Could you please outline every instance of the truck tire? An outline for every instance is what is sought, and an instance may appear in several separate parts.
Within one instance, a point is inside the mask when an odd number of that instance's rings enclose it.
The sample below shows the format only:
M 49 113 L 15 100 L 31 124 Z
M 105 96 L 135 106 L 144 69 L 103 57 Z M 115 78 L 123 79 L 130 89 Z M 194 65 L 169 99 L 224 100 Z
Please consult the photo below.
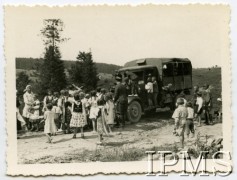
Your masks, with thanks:
M 142 112 L 141 104 L 137 101 L 133 101 L 128 105 L 127 116 L 129 121 L 134 123 L 139 122 L 140 118 L 141 118 Z

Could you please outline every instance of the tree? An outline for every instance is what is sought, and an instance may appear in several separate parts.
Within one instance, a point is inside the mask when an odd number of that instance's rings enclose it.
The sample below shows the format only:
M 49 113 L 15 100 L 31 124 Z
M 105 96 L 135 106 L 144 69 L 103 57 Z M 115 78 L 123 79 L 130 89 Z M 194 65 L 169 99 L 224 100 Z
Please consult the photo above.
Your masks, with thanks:
M 43 41 L 45 46 L 45 50 L 43 62 L 40 68 L 39 69 L 39 77 L 40 81 L 41 93 L 45 94 L 48 89 L 52 90 L 53 91 L 59 91 L 64 88 L 65 88 L 67 84 L 64 65 L 63 61 L 61 59 L 61 54 L 59 48 L 59 44 L 63 42 L 69 38 L 62 38 L 61 34 L 63 30 L 64 26 L 62 21 L 59 19 L 47 19 L 45 20 L 44 21 L 44 26 L 42 30 L 41 29 L 41 34 L 43 37 Z
M 80 86 L 84 86 L 85 90 L 88 91 L 89 91 L 96 88 L 98 79 L 97 76 L 97 69 L 94 62 L 93 61 L 92 54 L 91 52 L 85 53 L 87 52 L 79 52 L 77 59 L 76 65 L 72 67 L 70 71 L 69 71 L 72 81 Z
M 18 92 L 18 94 L 22 95 L 24 92 L 25 87 L 32 82 L 30 81 L 32 80 L 30 80 L 28 75 L 24 72 L 20 72 L 18 75 L 17 79 L 16 80 L 16 88 Z

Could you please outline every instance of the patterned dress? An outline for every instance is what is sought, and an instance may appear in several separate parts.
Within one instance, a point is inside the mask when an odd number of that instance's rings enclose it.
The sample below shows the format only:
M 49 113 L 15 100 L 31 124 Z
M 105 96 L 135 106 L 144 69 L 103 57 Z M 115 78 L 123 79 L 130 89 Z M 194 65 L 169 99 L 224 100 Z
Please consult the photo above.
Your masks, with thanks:
M 72 115 L 70 123 L 70 127 L 83 127 L 87 124 L 86 119 L 85 110 L 85 106 L 81 101 L 77 101 L 72 104 Z

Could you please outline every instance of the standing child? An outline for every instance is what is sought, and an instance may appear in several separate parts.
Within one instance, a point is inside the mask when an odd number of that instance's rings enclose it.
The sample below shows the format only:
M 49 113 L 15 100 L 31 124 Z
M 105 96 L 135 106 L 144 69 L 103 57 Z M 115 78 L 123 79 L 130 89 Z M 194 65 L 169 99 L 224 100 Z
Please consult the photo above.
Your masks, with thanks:
M 97 128 L 98 138 L 99 142 L 96 144 L 102 144 L 103 136 L 103 134 L 108 134 L 106 129 L 106 125 L 105 121 L 104 112 L 103 113 L 104 109 L 104 104 L 103 100 L 99 99 L 97 102 L 98 106 L 97 113 L 96 121 L 97 119 Z
M 47 143 L 51 143 L 52 141 L 51 135 L 56 133 L 57 129 L 56 125 L 54 121 L 54 117 L 55 113 L 52 110 L 53 107 L 51 103 L 50 103 L 46 105 L 46 110 L 44 114 L 45 124 L 44 128 L 44 132 L 46 135 L 48 139 Z
M 98 111 L 98 107 L 97 103 L 98 97 L 97 99 L 96 93 L 95 91 L 91 91 L 91 96 L 88 102 L 89 102 L 90 106 L 90 113 L 89 118 L 92 120 L 93 132 L 96 132 L 96 118 Z
M 40 100 L 39 102 L 38 98 L 36 94 L 34 94 L 34 103 L 31 109 L 31 113 L 32 112 L 31 114 L 30 112 L 29 119 L 32 124 L 32 126 L 31 131 L 35 131 L 38 132 L 39 130 L 40 113 L 39 111 L 40 107 Z
M 65 123 L 64 124 L 65 134 L 70 134 L 71 133 L 70 128 L 70 123 L 72 115 L 72 114 L 71 110 L 72 111 L 71 107 L 72 109 L 72 104 L 69 102 L 65 102 Z
M 192 104 L 191 102 L 187 102 L 186 107 L 187 105 L 188 116 L 186 122 L 186 130 L 187 136 L 188 138 L 191 130 L 192 136 L 193 138 L 195 133 L 194 126 L 194 121 L 193 123 L 194 119 L 194 109 L 192 108 Z
M 58 92 L 54 92 L 54 94 L 52 102 L 53 108 L 52 110 L 55 114 L 55 123 L 57 127 L 57 129 L 61 129 L 61 121 L 60 117 L 62 113 L 61 110 L 62 109 L 58 106 L 59 94 Z
M 74 99 L 75 100 L 72 104 L 72 116 L 70 124 L 70 127 L 74 128 L 74 133 L 73 138 L 76 138 L 76 136 L 78 128 L 80 128 L 81 132 L 81 138 L 84 138 L 83 128 L 86 124 L 86 118 L 85 109 L 85 105 L 82 101 L 83 97 L 83 93 L 78 93 L 80 94 L 75 94 Z
M 113 100 L 112 100 L 113 98 L 111 93 L 107 93 L 105 97 L 106 103 L 104 108 L 105 112 L 105 121 L 109 131 L 109 133 L 112 133 L 112 128 L 115 123 L 114 122 L 115 116 L 115 112 Z
M 47 104 L 52 103 L 53 99 L 52 91 L 50 90 L 48 90 L 48 94 L 44 97 L 43 104 L 44 102 L 43 111 L 42 109 L 43 113 L 46 109 L 47 111 Z
M 174 134 L 180 136 L 181 149 L 182 148 L 184 147 L 184 136 L 186 121 L 188 114 L 187 108 L 184 105 L 184 100 L 182 98 L 178 98 L 177 101 L 178 106 L 175 110 L 172 116 L 172 117 L 175 121 Z M 178 130 L 179 130 L 179 132 L 175 132 Z
M 86 115 L 87 127 L 86 125 L 87 129 L 91 129 L 92 128 L 92 124 L 90 120 L 89 119 L 89 112 L 90 106 L 89 101 L 90 95 L 89 94 L 85 94 L 85 96 L 82 101 L 83 101 L 83 102 L 85 105 L 85 111 Z

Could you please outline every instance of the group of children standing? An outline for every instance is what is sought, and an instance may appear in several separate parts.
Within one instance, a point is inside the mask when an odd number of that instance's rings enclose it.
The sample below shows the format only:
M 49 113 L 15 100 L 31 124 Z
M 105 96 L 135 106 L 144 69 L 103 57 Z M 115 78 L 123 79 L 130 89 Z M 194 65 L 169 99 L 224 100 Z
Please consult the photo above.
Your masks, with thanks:
M 202 89 L 197 86 L 194 87 L 194 92 L 192 100 L 187 102 L 185 98 L 185 94 L 183 93 L 182 92 L 176 102 L 176 108 L 172 116 L 172 117 L 175 121 L 175 124 L 173 134 L 179 136 L 180 136 L 181 147 L 183 148 L 184 146 L 184 141 L 185 131 L 188 138 L 189 136 L 191 131 L 193 137 L 194 137 L 195 131 L 194 122 L 196 119 L 197 123 L 197 127 L 201 127 L 201 116 L 204 115 L 205 117 L 205 124 L 208 125 L 211 123 L 213 123 L 211 111 L 212 107 L 212 98 L 210 90 L 208 85 L 204 85 Z M 218 111 L 218 113 L 219 119 L 222 114 L 222 113 Z M 218 97 L 217 101 L 221 101 L 220 97 L 219 99 Z
M 40 102 L 37 98 L 31 91 L 31 87 L 27 85 L 26 92 L 24 95 L 24 100 L 25 106 L 23 112 L 23 116 L 26 122 L 28 129 L 32 131 L 38 131 L 40 123 L 44 122 L 44 132 L 48 138 L 48 143 L 52 143 L 52 136 L 56 134 L 58 131 L 62 131 L 65 133 L 74 133 L 72 138 L 76 138 L 77 133 L 80 128 L 81 138 L 84 138 L 84 128 L 87 124 L 87 126 L 92 125 L 93 129 L 93 132 L 98 134 L 99 144 L 101 144 L 103 139 L 103 133 L 108 135 L 112 132 L 112 128 L 115 123 L 115 110 L 113 101 L 113 97 L 112 93 L 108 92 L 104 89 L 100 89 L 98 92 L 92 90 L 90 94 L 86 94 L 81 90 L 76 90 L 69 94 L 67 90 L 63 90 L 58 93 L 57 92 L 53 93 L 49 91 L 43 102 L 43 107 L 42 111 L 44 115 L 40 117 Z

